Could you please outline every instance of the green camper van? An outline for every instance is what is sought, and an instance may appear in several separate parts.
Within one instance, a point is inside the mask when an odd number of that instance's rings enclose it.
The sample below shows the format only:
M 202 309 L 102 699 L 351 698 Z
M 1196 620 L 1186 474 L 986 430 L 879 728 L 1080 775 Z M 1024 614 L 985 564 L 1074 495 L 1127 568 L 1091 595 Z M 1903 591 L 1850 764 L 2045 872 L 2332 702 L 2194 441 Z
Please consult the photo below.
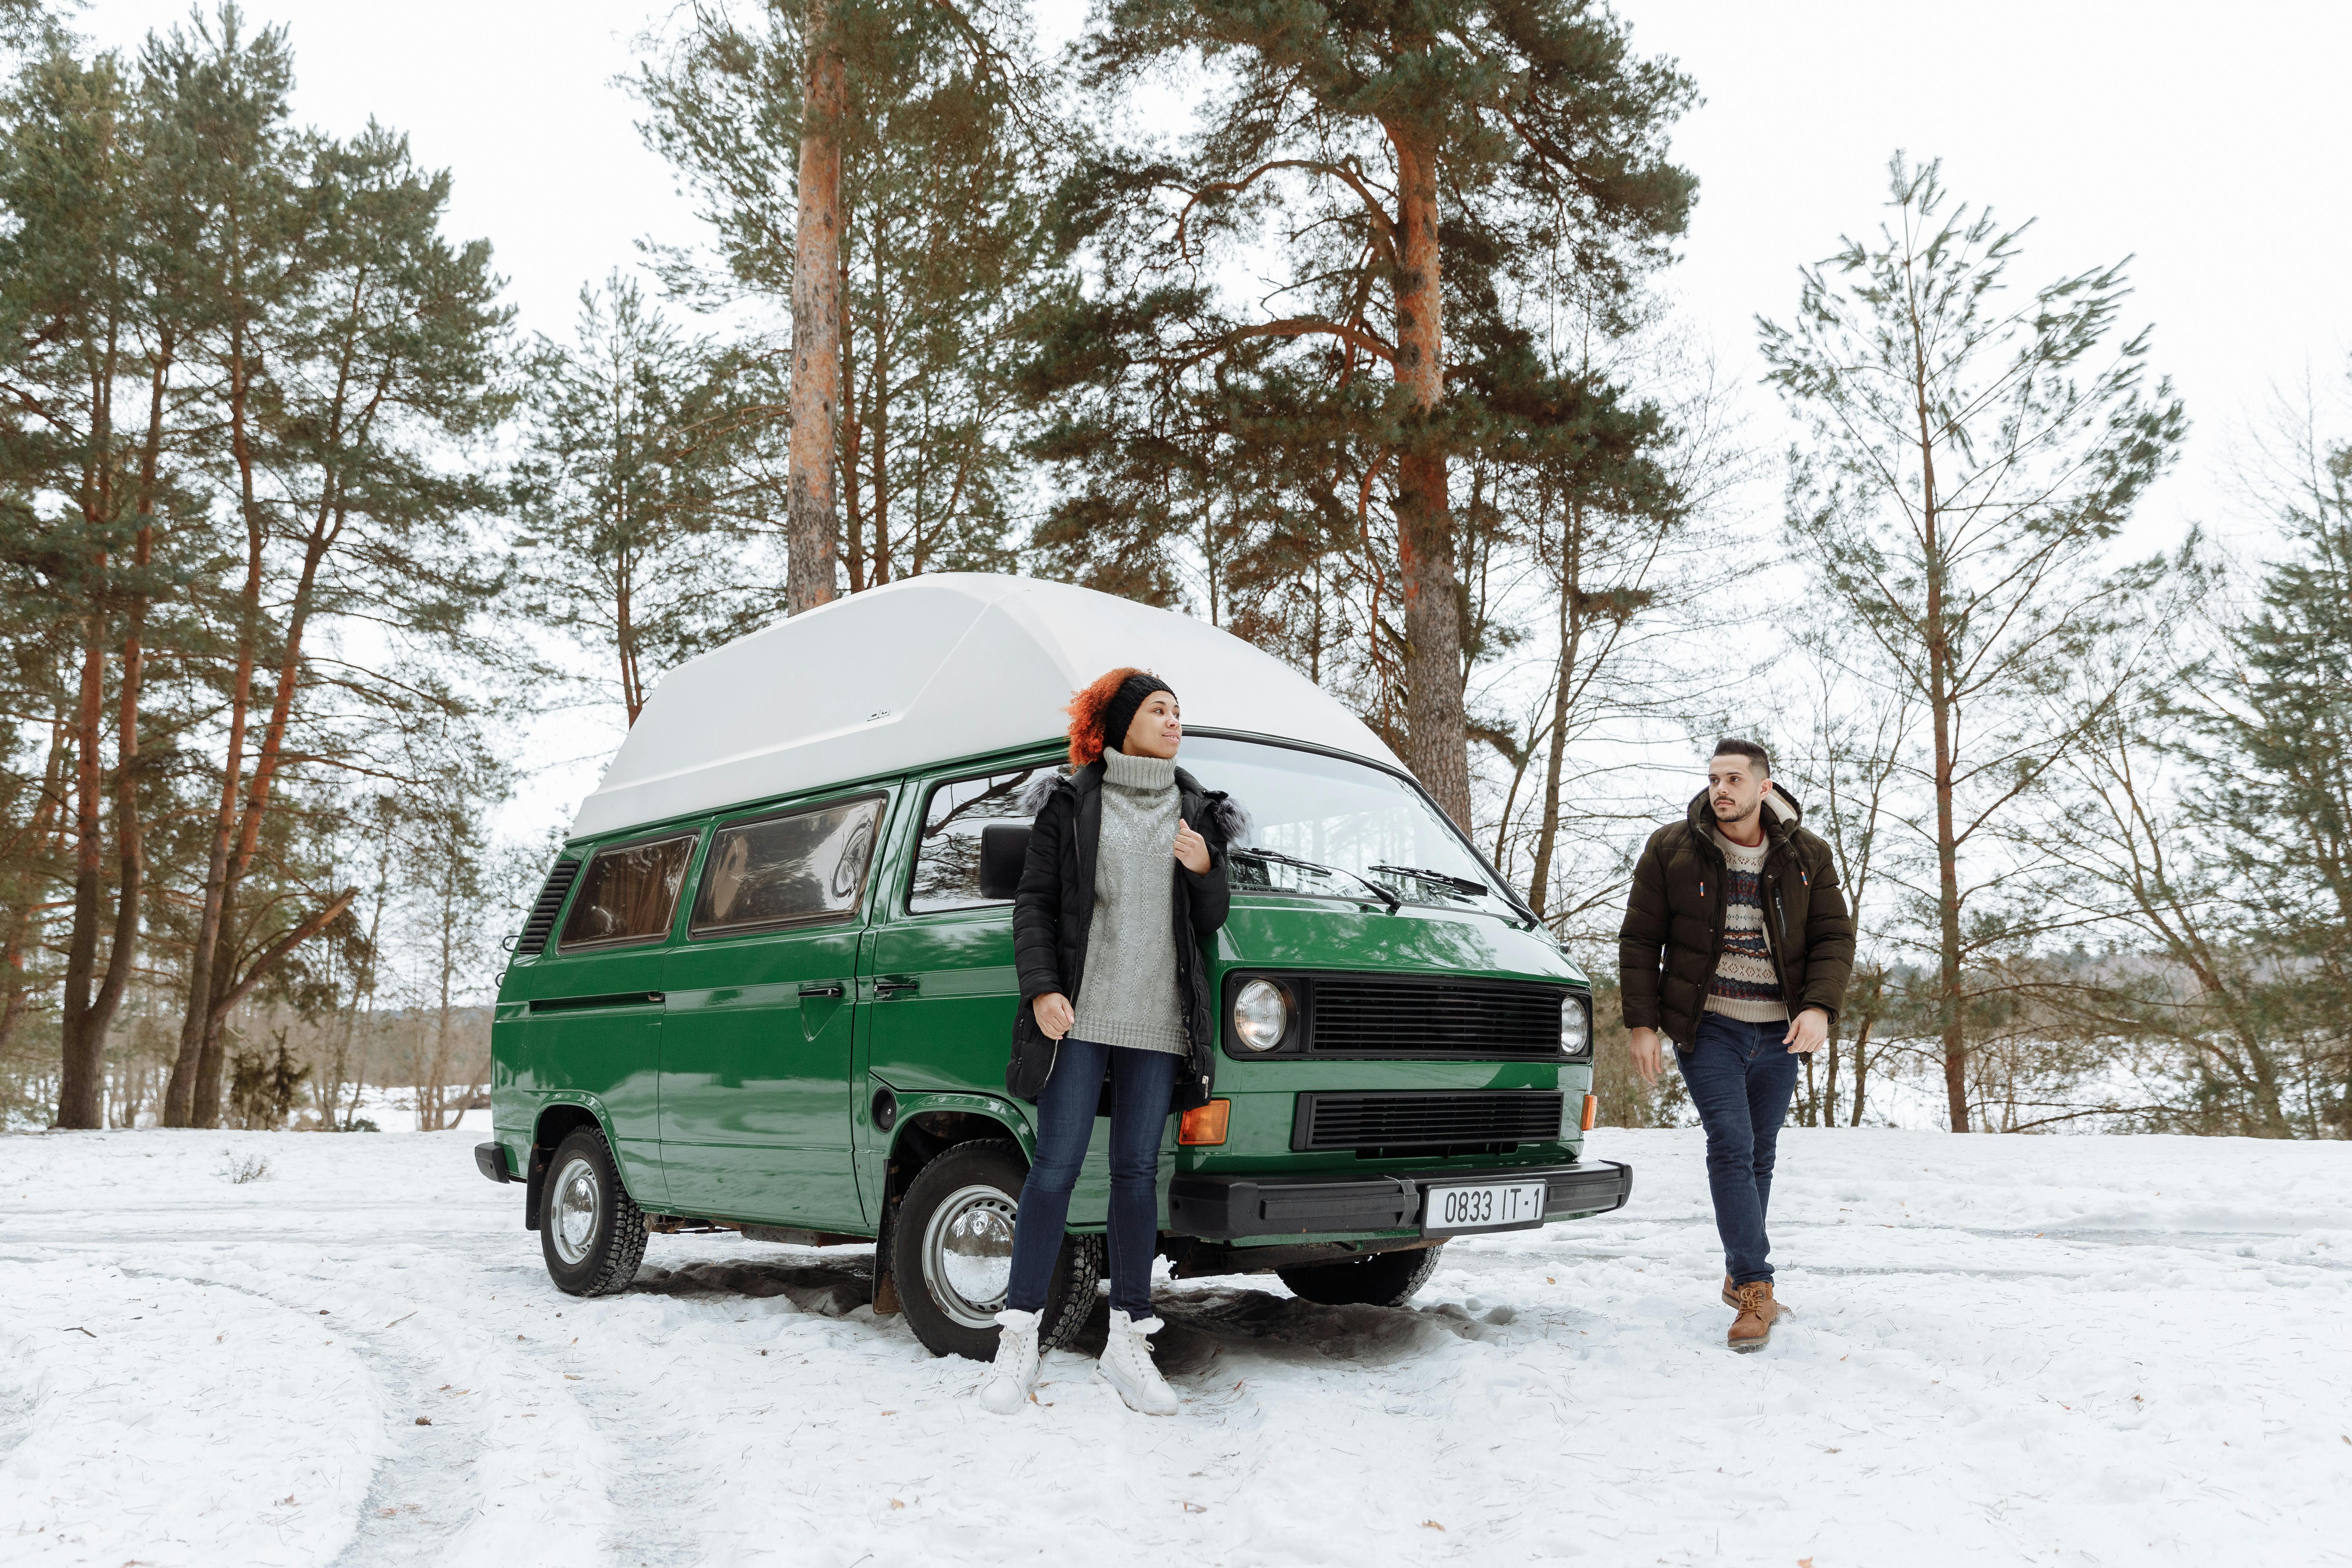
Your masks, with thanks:
M 1063 704 L 1102 669 L 1132 663 L 1166 674 L 1186 700 L 1181 765 L 1244 807 L 1250 826 L 1232 854 L 1233 913 L 1208 954 L 1223 1037 L 1211 1103 L 1168 1122 L 1160 1244 L 1177 1278 L 1272 1271 L 1297 1296 L 1326 1303 L 1402 1303 L 1422 1285 L 1448 1238 L 1585 1217 L 1627 1201 L 1630 1169 L 1580 1156 L 1591 1116 L 1591 1002 L 1588 980 L 1367 726 L 1282 662 L 1197 620 L 1070 586 L 982 574 L 932 574 L 858 595 L 741 639 L 677 668 L 657 689 L 582 811 L 511 951 L 493 1021 L 493 1140 L 476 1151 L 484 1175 L 523 1184 L 524 1213 L 558 1288 L 585 1297 L 626 1287 L 652 1233 L 724 1229 L 778 1243 L 876 1246 L 876 1312 L 899 1311 L 933 1352 L 992 1357 L 1035 1108 L 1006 1094 L 1003 1078 L 1017 997 L 1010 915 L 1032 782 L 1063 764 Z M 1075 1197 L 1047 1322 L 1072 1331 L 1095 1297 L 1108 1190 L 1104 1125 Z

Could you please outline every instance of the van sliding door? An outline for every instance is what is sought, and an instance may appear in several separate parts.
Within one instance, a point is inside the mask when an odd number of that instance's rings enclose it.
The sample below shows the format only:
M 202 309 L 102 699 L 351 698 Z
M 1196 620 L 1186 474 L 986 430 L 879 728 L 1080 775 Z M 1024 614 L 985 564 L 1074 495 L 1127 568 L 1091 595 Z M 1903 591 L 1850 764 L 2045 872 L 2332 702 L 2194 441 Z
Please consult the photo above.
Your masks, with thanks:
M 850 1163 L 850 1097 L 858 952 L 876 837 L 889 797 L 873 793 L 717 826 L 696 889 L 687 939 L 667 956 L 661 1063 L 661 1150 L 672 1206 L 683 1213 L 825 1230 L 856 1230 L 866 1223 Z

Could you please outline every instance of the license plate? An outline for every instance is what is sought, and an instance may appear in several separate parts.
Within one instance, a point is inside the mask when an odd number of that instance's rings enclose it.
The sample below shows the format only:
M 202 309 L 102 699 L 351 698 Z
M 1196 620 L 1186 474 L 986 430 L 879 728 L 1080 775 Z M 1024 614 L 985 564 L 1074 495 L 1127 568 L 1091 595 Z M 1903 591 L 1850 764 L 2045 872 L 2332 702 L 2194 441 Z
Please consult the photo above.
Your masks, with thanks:
M 1427 1187 L 1422 1227 L 1425 1235 L 1496 1228 L 1540 1223 L 1545 1206 L 1546 1184 L 1533 1183 Z

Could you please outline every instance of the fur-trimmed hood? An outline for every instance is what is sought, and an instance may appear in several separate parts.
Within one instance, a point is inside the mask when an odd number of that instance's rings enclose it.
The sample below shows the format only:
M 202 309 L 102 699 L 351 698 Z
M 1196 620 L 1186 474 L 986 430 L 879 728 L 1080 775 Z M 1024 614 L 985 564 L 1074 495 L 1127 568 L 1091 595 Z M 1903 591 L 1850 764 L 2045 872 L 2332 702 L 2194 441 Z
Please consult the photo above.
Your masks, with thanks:
M 1200 795 L 1206 805 L 1209 823 L 1228 846 L 1244 843 L 1251 823 L 1245 809 L 1227 793 L 1204 789 L 1194 776 L 1181 767 L 1174 773 L 1179 792 Z M 1045 771 L 1025 785 L 1017 802 L 1021 813 L 1034 819 L 1058 788 L 1073 792 L 1099 788 L 1104 766 L 1098 762 L 1071 772 Z
M 1777 841 L 1796 829 L 1801 822 L 1802 807 L 1777 781 L 1769 782 L 1760 803 L 1764 826 L 1769 838 Z M 1716 824 L 1707 788 L 1702 788 L 1687 806 L 1687 820 L 1693 833 L 1704 841 Z

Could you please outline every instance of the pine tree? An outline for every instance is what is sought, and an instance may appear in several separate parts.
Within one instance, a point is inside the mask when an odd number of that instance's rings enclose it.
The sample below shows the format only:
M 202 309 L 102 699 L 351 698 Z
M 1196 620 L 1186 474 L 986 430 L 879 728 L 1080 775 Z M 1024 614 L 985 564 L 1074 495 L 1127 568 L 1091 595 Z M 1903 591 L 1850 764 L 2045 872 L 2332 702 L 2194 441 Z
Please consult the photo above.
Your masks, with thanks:
M 0 315 L 5 315 L 5 379 L 13 412 L 0 453 L 14 502 L 0 517 L 0 550 L 38 583 L 33 601 L 12 606 L 16 626 L 65 625 L 76 633 L 70 674 L 60 668 L 54 763 L 70 760 L 74 858 L 72 911 L 62 984 L 59 1126 L 101 1126 L 101 1050 L 135 966 L 145 860 L 141 821 L 139 723 L 146 605 L 159 585 L 154 525 L 175 342 L 186 327 L 169 279 L 173 262 L 155 233 L 172 172 L 119 60 L 106 54 L 82 64 L 58 41 L 27 63 L 5 107 L 10 130 L 0 148 L 0 202 L 16 221 L 0 248 Z M 8 934 L 11 965 L 21 963 L 30 930 L 28 899 Z M 109 688 L 112 687 L 116 751 L 110 802 L 104 780 Z M 110 889 L 105 853 L 110 816 L 115 855 Z M 12 994 L 8 1026 L 22 1002 Z
M 2204 700 L 2187 713 L 2204 742 L 2205 775 L 2196 814 L 2223 852 L 2218 871 L 2244 913 L 2240 940 L 2269 959 L 2270 992 L 2289 1016 L 2281 1034 L 2295 1039 L 2314 1067 L 2305 1079 L 2338 1136 L 2352 1136 L 2352 1031 L 2345 1025 L 2343 997 L 2352 990 L 2352 441 L 2328 438 L 2308 412 L 2270 443 L 2257 495 L 2271 512 L 2286 549 L 2263 569 L 2256 601 L 2243 617 L 2225 628 L 2222 647 L 2183 684 Z
M 829 598 L 840 571 L 853 593 L 923 569 L 1001 567 L 1014 469 L 1002 343 L 1032 289 L 1036 145 L 1024 123 L 1031 83 L 1018 17 L 990 6 L 840 0 L 826 11 L 775 0 L 752 23 L 716 10 L 696 10 L 689 31 L 639 74 L 648 142 L 684 174 L 703 204 L 718 266 L 685 251 L 663 252 L 665 282 L 702 309 L 751 302 L 792 321 L 789 374 L 768 422 L 789 429 L 785 515 L 793 610 Z M 773 379 L 756 335 L 742 342 L 750 379 Z M 814 243 L 826 253 L 821 280 L 801 253 Z M 827 449 L 835 466 L 820 477 L 814 453 Z
M 1788 527 L 1851 638 L 1843 668 L 1857 680 L 1909 689 L 1929 736 L 1927 756 L 1906 763 L 1905 776 L 1925 793 L 1923 837 L 1935 866 L 1933 889 L 1922 891 L 1937 972 L 1935 1006 L 1952 1131 L 1969 1130 L 1968 971 L 1989 950 L 2031 937 L 2032 925 L 1996 920 L 1988 905 L 2005 868 L 1976 858 L 2017 805 L 2084 736 L 2082 709 L 2054 701 L 2069 670 L 2136 610 L 2158 567 L 2105 570 L 2104 552 L 2142 493 L 2175 458 L 2187 419 L 2168 382 L 2147 384 L 2147 330 L 2109 344 L 2129 288 L 2120 263 L 2010 297 L 2006 279 L 2023 231 L 1950 202 L 1933 163 L 1913 167 L 1898 153 L 1889 165 L 1889 224 L 1804 273 L 1793 325 L 1759 322 L 1770 379 L 1811 432 L 1790 479 Z
M 1669 65 L 1633 58 L 1623 26 L 1584 0 L 1496 5 L 1467 0 L 1319 0 L 1277 8 L 1239 0 L 1113 0 L 1087 47 L 1093 83 L 1110 92 L 1181 69 L 1207 73 L 1199 132 L 1176 154 L 1117 147 L 1087 159 L 1064 188 L 1063 234 L 1108 280 L 1042 322 L 1030 388 L 1063 413 L 1039 451 L 1089 479 L 1063 521 L 1129 521 L 1157 450 L 1219 480 L 1206 510 L 1246 530 L 1239 483 L 1289 482 L 1329 521 L 1384 506 L 1387 563 L 1360 562 L 1367 576 L 1392 574 L 1402 623 L 1387 629 L 1402 697 L 1405 760 L 1456 820 L 1469 822 L 1464 610 L 1450 478 L 1454 458 L 1483 447 L 1589 437 L 1586 390 L 1548 375 L 1516 310 L 1532 263 L 1564 247 L 1593 279 L 1626 279 L 1656 262 L 1685 220 L 1696 184 L 1664 157 L 1664 132 L 1693 93 Z M 1234 301 L 1210 281 L 1226 266 L 1262 268 L 1272 258 L 1287 267 L 1264 303 Z M 1366 618 L 1377 627 L 1386 608 L 1375 595 Z
M 628 722 L 634 724 L 661 672 L 749 626 L 772 602 L 743 558 L 746 538 L 731 506 L 726 442 L 739 426 L 729 412 L 734 365 L 714 344 L 685 335 L 646 302 L 638 284 L 616 271 L 601 290 L 583 288 L 574 340 L 565 346 L 541 339 L 535 357 L 526 453 L 519 468 L 518 497 L 531 531 L 521 540 L 527 608 L 612 661 L 614 686 Z

